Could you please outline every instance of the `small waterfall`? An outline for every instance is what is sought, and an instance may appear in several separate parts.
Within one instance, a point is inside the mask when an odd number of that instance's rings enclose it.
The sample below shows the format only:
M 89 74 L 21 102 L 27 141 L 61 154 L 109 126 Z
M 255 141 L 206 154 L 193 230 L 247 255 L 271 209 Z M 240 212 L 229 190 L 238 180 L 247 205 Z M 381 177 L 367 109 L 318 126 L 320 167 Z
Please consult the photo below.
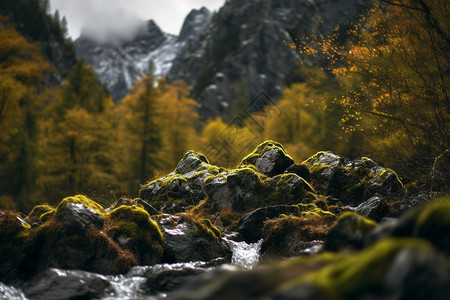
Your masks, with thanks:
M 262 243 L 262 239 L 255 243 L 247 243 L 244 241 L 238 242 L 233 240 L 234 235 L 230 235 L 223 238 L 230 246 L 232 250 L 232 262 L 231 260 L 232 265 L 236 266 L 243 269 L 248 270 L 253 268 L 258 265 L 260 256 L 260 252 Z

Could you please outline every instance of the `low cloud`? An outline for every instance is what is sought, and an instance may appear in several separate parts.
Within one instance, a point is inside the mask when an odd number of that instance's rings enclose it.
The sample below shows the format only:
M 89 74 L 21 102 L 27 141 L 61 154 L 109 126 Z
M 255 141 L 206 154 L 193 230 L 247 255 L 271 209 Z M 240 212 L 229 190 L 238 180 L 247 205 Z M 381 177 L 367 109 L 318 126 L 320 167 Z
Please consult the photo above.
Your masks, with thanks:
M 70 35 L 75 39 L 81 34 L 95 40 L 102 42 L 116 42 L 120 40 L 132 39 L 135 35 L 144 25 L 146 21 L 153 19 L 163 31 L 174 34 L 178 34 L 181 26 L 185 18 L 191 9 L 206 6 L 211 10 L 216 9 L 224 3 L 224 0 L 167 0 L 163 1 L 159 0 L 76 0 L 72 1 L 64 0 L 50 0 L 53 12 L 58 7 L 61 16 L 66 16 L 68 22 Z

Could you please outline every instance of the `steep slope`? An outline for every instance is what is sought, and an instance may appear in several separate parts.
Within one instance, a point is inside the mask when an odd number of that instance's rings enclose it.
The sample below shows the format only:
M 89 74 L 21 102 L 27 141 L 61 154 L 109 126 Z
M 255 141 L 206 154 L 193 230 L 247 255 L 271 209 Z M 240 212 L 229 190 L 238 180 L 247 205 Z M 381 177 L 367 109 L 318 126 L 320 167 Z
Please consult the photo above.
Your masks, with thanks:
M 220 115 L 225 117 L 236 96 L 236 91 L 244 80 L 247 92 L 251 100 L 262 93 L 276 100 L 281 94 L 283 87 L 288 83 L 290 75 L 298 66 L 301 61 L 300 55 L 287 46 L 285 42 L 291 42 L 297 38 L 308 34 L 331 30 L 337 25 L 352 20 L 364 11 L 365 5 L 357 1 L 324 0 L 320 1 L 304 0 L 254 0 L 244 1 L 232 0 L 227 2 L 212 19 L 211 24 L 195 43 L 188 44 L 176 58 L 170 71 L 167 76 L 169 80 L 180 78 L 189 83 L 193 88 L 194 97 L 202 104 L 201 115 L 205 117 Z M 318 17 L 322 19 L 322 23 L 318 22 Z
M 142 76 L 143 72 L 147 70 L 150 61 L 153 61 L 156 75 L 165 76 L 170 69 L 173 61 L 183 47 L 187 44 L 196 39 L 208 24 L 211 17 L 211 12 L 205 8 L 191 12 L 186 19 L 179 37 L 174 36 L 163 32 L 154 21 L 150 20 L 143 27 L 138 30 L 136 35 L 127 41 L 122 41 L 118 43 L 98 43 L 88 36 L 84 35 L 77 39 L 75 43 L 78 57 L 84 58 L 93 66 L 101 81 L 111 92 L 116 101 L 124 97 L 131 86 Z
M 192 95 L 200 104 L 200 114 L 203 119 L 219 115 L 225 119 L 229 118 L 229 111 L 242 103 L 233 103 L 237 96 L 238 90 L 244 89 L 255 110 L 262 105 L 255 100 L 260 95 L 264 95 L 265 101 L 270 100 L 276 101 L 280 96 L 284 87 L 290 83 L 293 73 L 300 65 L 302 56 L 285 44 L 312 33 L 322 33 L 333 29 L 339 24 L 345 32 L 346 25 L 354 20 L 367 9 L 366 1 L 360 0 L 351 1 L 341 0 L 250 0 L 244 1 L 228 0 L 219 11 L 213 14 L 205 8 L 194 10 L 188 15 L 178 37 L 163 33 L 153 21 L 149 21 L 147 29 L 142 31 L 131 41 L 114 44 L 99 44 L 85 37 L 78 38 L 76 45 L 78 56 L 85 57 L 94 67 L 101 80 L 112 92 L 116 101 L 124 96 L 129 88 L 146 68 L 150 59 L 154 61 L 157 74 L 164 76 L 169 82 L 180 78 L 193 87 Z

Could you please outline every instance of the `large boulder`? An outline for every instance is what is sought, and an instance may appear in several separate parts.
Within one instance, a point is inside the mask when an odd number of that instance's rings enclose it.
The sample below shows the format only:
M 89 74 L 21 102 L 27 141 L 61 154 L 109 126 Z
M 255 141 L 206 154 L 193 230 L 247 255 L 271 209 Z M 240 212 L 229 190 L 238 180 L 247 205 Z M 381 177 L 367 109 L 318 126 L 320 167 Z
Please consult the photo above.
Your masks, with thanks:
M 377 222 L 381 221 L 384 218 L 389 214 L 389 207 L 387 203 L 381 198 L 377 196 L 372 197 L 366 201 L 362 202 L 360 205 L 353 209 L 356 213 L 360 215 L 374 220 Z
M 108 230 L 108 235 L 112 237 L 115 242 L 122 248 L 129 250 L 140 264 L 151 265 L 160 262 L 163 254 L 163 236 L 156 222 L 152 220 L 147 212 L 142 208 L 134 205 L 132 206 L 126 206 L 125 205 L 117 208 L 109 213 L 109 217 L 113 224 Z
M 212 203 L 214 208 L 218 211 L 226 209 L 243 212 L 263 205 L 263 201 L 267 192 L 267 185 L 263 177 L 251 168 L 240 168 L 242 169 L 231 170 L 227 173 L 221 173 L 214 177 L 210 177 L 205 183 L 204 189 Z
M 110 295 L 114 292 L 111 284 L 106 277 L 97 274 L 76 270 L 69 270 L 49 269 L 42 272 L 24 285 L 23 290 L 24 294 L 30 299 L 43 300 L 88 299 L 98 299 Z
M 377 227 L 377 224 L 373 221 L 365 218 L 353 212 L 346 212 L 338 217 L 338 218 L 331 228 L 326 236 L 324 247 L 324 250 L 331 251 L 339 251 L 344 249 L 346 250 L 350 248 L 354 250 L 358 250 L 364 248 L 367 236 L 371 230 Z
M 278 218 L 282 214 L 288 215 L 292 214 L 295 215 L 299 214 L 300 210 L 298 206 L 290 205 L 281 205 L 277 206 L 272 206 L 260 208 L 248 213 L 242 217 L 238 224 L 237 231 L 246 243 L 254 243 L 263 238 L 263 230 L 264 222 L 270 219 Z
M 182 214 L 178 216 L 164 214 L 158 221 L 164 236 L 164 254 L 163 261 L 167 263 L 177 263 L 195 261 L 209 261 L 220 257 L 228 259 L 232 256 L 230 250 L 223 241 L 221 237 L 221 232 L 206 219 L 196 219 L 187 214 Z
M 250 168 L 241 168 L 233 170 L 229 170 L 228 173 L 221 173 L 214 177 L 210 177 L 205 183 L 205 191 L 211 201 L 214 208 L 218 211 L 229 209 L 239 212 L 243 212 L 265 206 L 270 205 L 282 205 L 297 204 L 303 201 L 310 202 L 316 199 L 315 193 L 311 186 L 302 178 L 295 174 L 285 174 L 277 175 L 271 178 L 263 175 Z
M 448 233 L 450 230 L 450 197 L 446 196 L 435 201 L 427 205 L 418 207 L 411 210 L 400 218 L 397 222 L 391 222 L 389 226 L 383 226 L 382 230 L 371 232 L 369 242 L 371 243 L 389 237 L 412 237 L 426 239 L 437 249 L 449 255 L 450 255 L 450 237 Z
M 286 153 L 284 148 L 280 143 L 269 140 L 257 146 L 255 150 L 244 158 L 241 163 L 239 167 L 244 167 L 250 165 L 255 166 L 259 172 L 265 175 L 270 177 L 281 174 L 290 166 L 294 163 L 293 159 Z
M 10 212 L 0 212 L 0 282 L 20 284 L 40 272 L 49 268 L 75 269 L 104 274 L 119 274 L 127 272 L 131 267 L 140 264 L 145 264 L 149 265 L 161 262 L 163 249 L 162 240 L 162 234 L 157 225 L 150 217 L 145 209 L 136 205 L 122 205 L 110 211 L 105 210 L 101 205 L 83 195 L 64 198 L 55 208 L 49 207 L 39 207 L 34 209 L 26 219 L 34 222 L 32 227 L 17 215 Z
M 178 164 L 175 171 L 162 178 L 149 182 L 141 188 L 140 197 L 156 209 L 168 213 L 176 213 L 185 211 L 187 207 L 197 204 L 207 196 L 203 190 L 204 182 L 208 177 L 217 175 L 221 169 L 209 164 L 205 156 L 199 153 L 190 150 Z
M 363 202 L 376 195 L 388 198 L 397 196 L 403 192 L 403 187 L 402 183 L 394 171 L 377 165 L 373 160 L 364 157 L 351 160 L 344 158 L 330 152 L 320 152 L 307 159 L 304 163 L 311 171 L 312 184 L 319 194 L 330 195 L 340 200 L 344 205 L 357 206 Z

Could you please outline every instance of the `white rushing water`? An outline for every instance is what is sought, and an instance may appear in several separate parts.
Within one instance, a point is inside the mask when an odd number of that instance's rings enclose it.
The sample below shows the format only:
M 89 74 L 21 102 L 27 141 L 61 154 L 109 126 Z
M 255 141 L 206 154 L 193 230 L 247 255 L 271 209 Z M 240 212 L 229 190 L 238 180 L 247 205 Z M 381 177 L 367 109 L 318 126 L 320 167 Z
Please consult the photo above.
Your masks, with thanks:
M 161 293 L 157 295 L 148 295 L 143 288 L 149 274 L 156 274 L 161 272 L 170 270 L 197 269 L 201 269 L 208 272 L 218 267 L 214 264 L 210 266 L 204 262 L 189 262 L 191 263 L 163 264 L 152 266 L 137 266 L 131 269 L 127 274 L 116 276 L 102 276 L 111 283 L 111 293 L 102 298 L 102 300 L 133 300 L 137 299 L 152 300 L 165 299 L 166 295 Z M 249 270 L 257 266 L 259 262 L 262 239 L 256 243 L 247 243 L 243 241 L 235 241 L 237 234 L 229 234 L 224 237 L 224 241 L 229 245 L 232 251 L 232 256 L 231 265 L 222 265 L 218 268 L 225 268 Z M 28 300 L 21 290 L 0 283 L 0 300 L 6 299 L 11 300 Z
M 259 262 L 260 256 L 260 252 L 262 243 L 262 239 L 255 243 L 247 243 L 244 241 L 238 242 L 233 240 L 234 235 L 224 236 L 224 239 L 230 246 L 232 250 L 232 259 L 231 264 L 239 268 L 247 270 L 251 269 L 257 266 Z

